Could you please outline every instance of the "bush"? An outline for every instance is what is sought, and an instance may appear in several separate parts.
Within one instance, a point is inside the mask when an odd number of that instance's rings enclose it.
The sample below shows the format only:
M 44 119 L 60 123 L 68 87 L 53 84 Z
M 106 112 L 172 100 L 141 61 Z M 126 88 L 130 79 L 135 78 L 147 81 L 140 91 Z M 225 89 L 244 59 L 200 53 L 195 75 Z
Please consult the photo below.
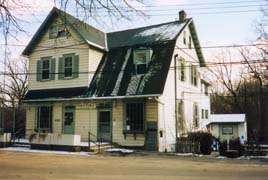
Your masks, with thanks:
M 235 138 L 237 139 L 230 140 L 229 143 L 229 150 L 233 151 L 236 151 L 231 153 L 230 151 L 228 153 L 227 148 L 227 142 L 226 140 L 221 142 L 220 143 L 219 151 L 221 156 L 232 157 L 232 158 L 237 157 L 242 155 L 244 151 L 243 146 L 242 146 L 239 138 Z
M 187 138 L 192 141 L 195 142 L 199 142 L 200 144 L 200 150 L 201 154 L 203 154 L 207 155 L 211 154 L 212 148 L 213 138 L 211 133 L 207 132 L 204 132 L 200 131 L 198 132 L 192 132 L 188 133 L 188 137 Z

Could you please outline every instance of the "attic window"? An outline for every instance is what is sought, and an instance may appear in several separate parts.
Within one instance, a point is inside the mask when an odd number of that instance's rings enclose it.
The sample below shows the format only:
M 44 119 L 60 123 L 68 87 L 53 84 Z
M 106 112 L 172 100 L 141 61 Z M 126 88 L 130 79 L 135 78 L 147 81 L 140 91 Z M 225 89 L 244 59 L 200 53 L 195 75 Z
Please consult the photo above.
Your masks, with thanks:
M 66 25 L 62 24 L 57 24 L 59 25 L 53 25 L 49 30 L 49 38 L 52 39 L 58 38 L 60 37 L 64 37 L 68 34 L 67 33 Z
M 148 49 L 140 49 L 138 50 L 134 50 L 133 55 L 135 70 L 135 74 L 145 74 L 147 70 L 148 65 L 151 60 L 152 50 Z

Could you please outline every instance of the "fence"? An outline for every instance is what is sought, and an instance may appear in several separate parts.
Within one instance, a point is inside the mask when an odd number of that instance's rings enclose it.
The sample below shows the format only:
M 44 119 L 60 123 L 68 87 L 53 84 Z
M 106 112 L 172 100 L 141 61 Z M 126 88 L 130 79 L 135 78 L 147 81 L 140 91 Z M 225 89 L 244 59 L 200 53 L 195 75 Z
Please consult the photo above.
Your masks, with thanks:
M 177 152 L 180 153 L 189 153 L 200 154 L 200 142 L 196 142 L 190 141 L 186 139 L 179 139 L 178 141 L 177 148 Z

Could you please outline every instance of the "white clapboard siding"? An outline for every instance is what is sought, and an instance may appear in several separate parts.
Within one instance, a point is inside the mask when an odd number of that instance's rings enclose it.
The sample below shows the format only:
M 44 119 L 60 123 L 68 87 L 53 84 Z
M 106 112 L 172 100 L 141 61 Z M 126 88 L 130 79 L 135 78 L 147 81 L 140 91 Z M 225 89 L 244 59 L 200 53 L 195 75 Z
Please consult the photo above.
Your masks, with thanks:
M 29 89 L 33 90 L 34 89 L 43 89 L 56 88 L 75 87 L 88 86 L 89 81 L 87 72 L 89 68 L 89 47 L 71 28 L 67 26 L 70 36 L 53 39 L 49 39 L 49 31 L 45 32 L 42 38 L 36 45 L 29 57 L 29 71 L 31 74 L 29 77 Z M 56 58 L 56 68 L 55 66 L 56 74 L 58 71 L 58 61 L 60 56 L 61 58 L 63 54 L 68 54 L 70 53 L 74 53 L 79 56 L 79 71 L 85 73 L 79 74 L 79 78 L 64 80 L 59 80 L 57 74 L 55 76 L 55 80 L 45 81 L 41 82 L 36 80 L 37 65 L 37 61 L 42 57 L 53 56 L 51 57 Z M 58 17 L 52 24 L 58 23 L 59 19 Z M 55 47 L 64 46 L 66 47 L 60 48 L 52 48 Z

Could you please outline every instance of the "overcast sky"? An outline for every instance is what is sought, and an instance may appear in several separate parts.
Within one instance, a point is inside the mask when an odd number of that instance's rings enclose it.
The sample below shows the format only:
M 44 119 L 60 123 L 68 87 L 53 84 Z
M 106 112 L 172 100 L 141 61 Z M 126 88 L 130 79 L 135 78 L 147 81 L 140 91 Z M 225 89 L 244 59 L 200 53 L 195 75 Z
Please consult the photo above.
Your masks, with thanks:
M 149 16 L 145 18 L 138 16 L 134 16 L 132 21 L 115 20 L 112 25 L 108 18 L 103 17 L 103 18 L 107 25 L 103 25 L 103 23 L 98 23 L 91 19 L 87 22 L 106 32 L 138 27 L 172 21 L 178 19 L 178 11 L 184 9 L 186 10 L 188 17 L 192 17 L 194 20 L 201 45 L 202 46 L 231 45 L 245 43 L 250 43 L 258 37 L 254 27 L 257 20 L 261 20 L 261 14 L 259 10 L 264 7 L 265 0 L 220 0 L 206 0 L 202 1 L 194 0 L 143 0 L 141 4 L 133 0 L 128 0 L 128 2 L 137 8 L 142 10 Z M 17 12 L 27 23 L 23 26 L 28 33 L 28 35 L 19 32 L 17 36 L 18 41 L 10 40 L 8 44 L 17 44 L 26 45 L 39 27 L 49 12 L 55 5 L 53 0 L 23 0 L 33 7 L 30 11 L 21 11 Z M 17 48 L 13 47 L 9 47 L 13 58 L 19 57 L 24 47 Z M 204 48 L 205 56 L 209 60 L 215 51 L 208 51 Z M 75 9 L 73 8 L 67 8 L 68 12 L 74 15 Z M 3 46 L 1 46 L 1 57 L 3 54 Z M 3 41 L 1 37 L 1 45 Z

